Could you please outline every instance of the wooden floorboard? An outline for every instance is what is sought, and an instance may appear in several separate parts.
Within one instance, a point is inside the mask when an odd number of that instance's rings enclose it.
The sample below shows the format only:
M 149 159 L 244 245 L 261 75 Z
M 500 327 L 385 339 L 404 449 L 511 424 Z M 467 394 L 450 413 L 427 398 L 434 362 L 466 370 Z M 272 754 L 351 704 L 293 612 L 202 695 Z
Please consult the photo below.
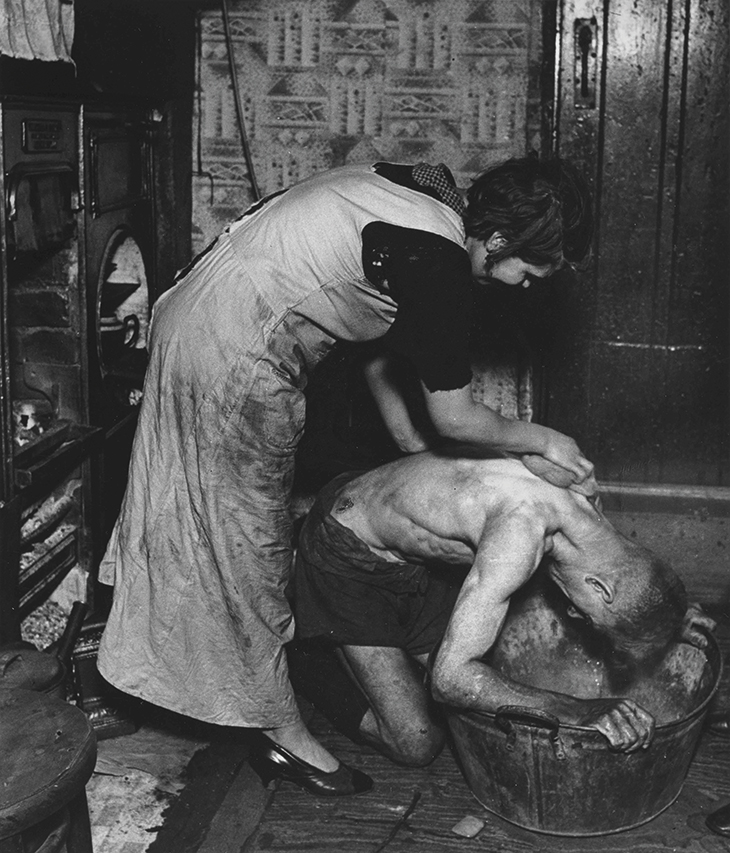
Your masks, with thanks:
M 193 755 L 186 771 L 187 782 L 183 790 L 163 816 L 164 823 L 145 853 L 196 853 L 207 838 L 218 814 L 221 810 L 245 763 L 248 755 L 247 744 L 228 740 L 216 740 Z M 240 844 L 236 847 L 221 848 L 221 852 L 226 849 L 237 850 Z M 245 834 L 241 839 L 241 844 L 245 839 Z
M 237 853 L 243 849 L 248 838 L 256 831 L 260 821 L 267 808 L 273 792 L 263 787 L 251 767 L 247 763 L 242 766 L 211 823 L 203 841 L 196 853 Z

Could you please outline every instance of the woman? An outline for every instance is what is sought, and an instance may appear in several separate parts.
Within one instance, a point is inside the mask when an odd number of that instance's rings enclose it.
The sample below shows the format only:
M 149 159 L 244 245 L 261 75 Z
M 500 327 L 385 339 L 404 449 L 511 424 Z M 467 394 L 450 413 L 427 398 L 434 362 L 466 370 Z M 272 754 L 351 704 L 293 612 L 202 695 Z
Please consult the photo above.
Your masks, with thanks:
M 338 341 L 384 340 L 390 350 L 411 360 L 420 377 L 428 412 L 440 436 L 519 454 L 534 454 L 563 469 L 578 486 L 592 481 L 592 467 L 571 438 L 539 425 L 505 419 L 471 399 L 468 345 L 473 281 L 525 285 L 580 257 L 587 247 L 588 205 L 583 187 L 566 164 L 512 161 L 479 177 L 469 190 L 467 211 L 446 167 L 381 165 L 344 167 L 314 176 L 253 206 L 184 271 L 156 304 L 151 331 L 150 359 L 125 498 L 100 571 L 100 581 L 114 585 L 114 599 L 98 658 L 100 672 L 117 688 L 166 708 L 212 723 L 261 729 L 257 766 L 324 796 L 367 790 L 372 780 L 343 765 L 312 737 L 302 722 L 288 678 L 283 646 L 293 637 L 293 620 L 283 592 L 291 569 L 290 496 L 296 446 L 304 427 L 304 389 L 308 374 Z M 379 356 L 370 366 L 371 381 L 397 442 L 407 451 L 422 449 L 388 377 L 387 358 Z

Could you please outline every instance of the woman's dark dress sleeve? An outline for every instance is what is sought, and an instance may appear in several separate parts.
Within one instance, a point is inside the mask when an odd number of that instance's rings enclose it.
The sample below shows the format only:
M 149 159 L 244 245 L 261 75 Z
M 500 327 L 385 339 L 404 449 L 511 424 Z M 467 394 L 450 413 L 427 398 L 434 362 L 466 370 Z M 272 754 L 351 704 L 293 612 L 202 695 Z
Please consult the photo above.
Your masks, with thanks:
M 465 249 L 448 239 L 426 231 L 405 228 L 381 222 L 372 222 L 363 229 L 363 264 L 366 277 L 373 285 L 386 292 L 397 302 L 398 310 L 391 328 L 382 340 L 387 347 L 412 362 L 429 391 L 452 390 L 469 385 L 472 375 L 469 354 L 469 341 L 473 318 L 473 287 L 469 257 Z

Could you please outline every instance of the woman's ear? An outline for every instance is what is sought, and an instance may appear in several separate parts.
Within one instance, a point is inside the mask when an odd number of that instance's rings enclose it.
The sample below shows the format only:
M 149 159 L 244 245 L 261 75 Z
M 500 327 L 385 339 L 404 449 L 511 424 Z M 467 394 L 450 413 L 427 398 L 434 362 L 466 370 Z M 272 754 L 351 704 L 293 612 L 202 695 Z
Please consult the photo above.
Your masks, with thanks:
M 485 245 L 488 252 L 493 252 L 503 247 L 507 242 L 506 238 L 498 231 L 495 231 L 486 241 Z
M 601 597 L 606 604 L 610 604 L 613 603 L 615 596 L 615 591 L 613 585 L 608 581 L 592 576 L 585 577 L 585 582 L 591 586 Z

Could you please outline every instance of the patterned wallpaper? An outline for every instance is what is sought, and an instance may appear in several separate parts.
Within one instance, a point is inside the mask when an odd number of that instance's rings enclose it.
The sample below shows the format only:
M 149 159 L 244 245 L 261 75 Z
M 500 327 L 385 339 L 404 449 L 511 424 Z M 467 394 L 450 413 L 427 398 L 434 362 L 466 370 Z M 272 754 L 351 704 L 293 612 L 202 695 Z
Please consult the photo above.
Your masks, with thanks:
M 237 77 L 256 180 L 261 194 L 267 194 L 318 171 L 338 165 L 386 159 L 397 162 L 445 162 L 463 187 L 487 165 L 540 148 L 541 0 L 227 0 Z M 194 251 L 199 251 L 254 200 L 239 133 L 222 14 L 219 8 L 201 13 L 198 56 L 197 149 L 194 153 Z

